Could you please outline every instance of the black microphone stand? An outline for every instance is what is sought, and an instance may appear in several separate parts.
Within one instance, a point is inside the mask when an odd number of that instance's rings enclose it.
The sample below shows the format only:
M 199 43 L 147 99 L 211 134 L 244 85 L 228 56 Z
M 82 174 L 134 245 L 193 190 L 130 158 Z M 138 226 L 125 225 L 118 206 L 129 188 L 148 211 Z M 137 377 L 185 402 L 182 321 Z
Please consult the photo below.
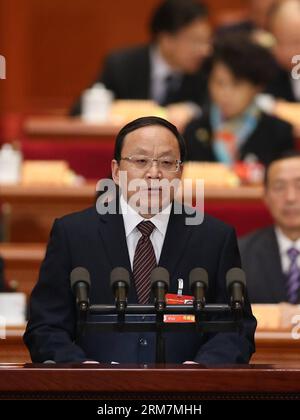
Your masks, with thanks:
M 166 307 L 159 310 L 152 304 L 141 305 L 139 304 L 130 304 L 123 310 L 118 312 L 115 305 L 91 305 L 84 314 L 79 313 L 77 325 L 77 330 L 79 334 L 83 334 L 87 330 L 91 331 L 124 332 L 155 332 L 156 336 L 156 363 L 165 364 L 166 360 L 165 355 L 165 341 L 164 332 L 194 331 L 201 332 L 230 332 L 234 331 L 240 333 L 242 330 L 242 310 L 237 310 L 226 304 L 207 304 L 200 310 L 196 310 L 193 304 L 181 305 L 166 305 Z M 195 316 L 195 322 L 185 323 L 168 323 L 164 322 L 164 315 L 168 314 L 187 314 Z M 204 316 L 217 314 L 226 316 L 224 320 L 206 320 Z M 88 320 L 86 315 L 98 315 L 101 319 L 97 321 Z M 232 315 L 232 319 L 228 319 L 228 314 Z

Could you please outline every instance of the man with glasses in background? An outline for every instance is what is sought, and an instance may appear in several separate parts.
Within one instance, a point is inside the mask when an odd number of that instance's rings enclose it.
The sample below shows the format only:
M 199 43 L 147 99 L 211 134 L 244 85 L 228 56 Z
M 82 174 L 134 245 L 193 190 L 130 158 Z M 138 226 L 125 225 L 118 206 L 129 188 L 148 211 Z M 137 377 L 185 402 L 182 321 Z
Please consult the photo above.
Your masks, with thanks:
M 273 303 L 288 302 L 294 304 L 300 304 L 300 154 L 297 150 L 285 153 L 279 158 L 270 163 L 266 170 L 265 181 L 265 193 L 264 200 L 274 220 L 274 225 L 254 232 L 241 239 L 240 248 L 243 269 L 246 271 L 248 292 L 251 303 Z
M 45 259 L 41 267 L 39 280 L 33 291 L 30 302 L 30 317 L 24 339 L 30 351 L 33 362 L 43 362 L 50 359 L 56 362 L 62 362 L 135 363 L 155 363 L 155 333 L 86 332 L 81 338 L 76 335 L 76 316 L 75 299 L 70 286 L 70 272 L 77 266 L 85 267 L 91 275 L 90 304 L 114 304 L 114 299 L 109 280 L 111 270 L 117 267 L 124 267 L 130 273 L 131 285 L 128 296 L 128 303 L 146 304 L 152 302 L 150 275 L 154 267 L 161 266 L 168 270 L 170 277 L 169 293 L 189 295 L 189 272 L 196 267 L 202 267 L 208 271 L 209 285 L 206 298 L 208 303 L 226 303 L 229 299 L 226 291 L 225 276 L 230 267 L 240 267 L 240 259 L 234 229 L 211 217 L 205 216 L 201 223 L 190 225 L 186 224 L 186 214 L 182 205 L 181 212 L 174 212 L 175 187 L 166 192 L 159 181 L 172 185 L 181 179 L 185 154 L 185 141 L 174 125 L 160 117 L 143 117 L 129 123 L 121 129 L 116 139 L 114 158 L 111 165 L 113 182 L 121 193 L 108 203 L 107 212 L 100 212 L 103 207 L 98 206 L 55 220 Z M 243 316 L 243 332 L 213 333 L 185 332 L 165 333 L 166 363 L 201 363 L 205 364 L 248 363 L 254 348 L 254 335 L 256 323 L 246 298 Z

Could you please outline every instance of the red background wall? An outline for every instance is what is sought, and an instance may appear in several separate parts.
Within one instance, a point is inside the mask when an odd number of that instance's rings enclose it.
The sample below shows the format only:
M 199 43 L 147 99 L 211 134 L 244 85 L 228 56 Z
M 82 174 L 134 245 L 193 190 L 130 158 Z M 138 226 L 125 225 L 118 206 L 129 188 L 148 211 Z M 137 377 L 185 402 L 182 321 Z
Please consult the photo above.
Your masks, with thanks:
M 0 80 L 0 112 L 46 112 L 68 108 L 78 94 L 96 75 L 103 58 L 111 49 L 148 41 L 147 23 L 151 12 L 161 0 L 0 0 L 0 53 L 6 57 L 7 67 L 7 80 Z M 244 8 L 246 2 L 242 0 L 207 0 L 213 21 L 225 11 Z

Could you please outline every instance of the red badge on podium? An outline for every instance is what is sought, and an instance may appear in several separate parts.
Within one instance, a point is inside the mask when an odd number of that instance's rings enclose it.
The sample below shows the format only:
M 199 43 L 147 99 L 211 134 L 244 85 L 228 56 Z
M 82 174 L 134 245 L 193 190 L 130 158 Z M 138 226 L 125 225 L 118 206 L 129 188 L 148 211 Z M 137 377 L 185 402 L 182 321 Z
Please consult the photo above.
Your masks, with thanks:
M 170 305 L 181 305 L 192 304 L 194 299 L 193 296 L 176 294 L 166 294 L 166 303 Z M 186 314 L 167 314 L 165 315 L 164 316 L 164 322 L 169 323 L 188 323 L 195 322 L 195 317 L 194 315 Z

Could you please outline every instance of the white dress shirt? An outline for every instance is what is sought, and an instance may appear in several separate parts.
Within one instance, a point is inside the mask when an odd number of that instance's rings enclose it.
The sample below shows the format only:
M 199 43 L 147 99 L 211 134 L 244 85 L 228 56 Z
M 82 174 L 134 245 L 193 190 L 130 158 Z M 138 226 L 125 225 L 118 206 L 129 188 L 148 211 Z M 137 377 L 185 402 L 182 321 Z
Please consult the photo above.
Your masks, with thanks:
M 167 77 L 172 75 L 178 78 L 178 82 L 179 84 L 182 76 L 180 72 L 176 72 L 165 60 L 160 53 L 157 47 L 153 47 L 150 51 L 150 63 L 151 67 L 150 80 L 150 97 L 159 104 L 165 99 L 166 91 L 166 81 Z
M 300 79 L 297 79 L 291 78 L 291 84 L 292 90 L 296 100 L 299 101 L 300 101 Z
M 133 269 L 133 264 L 134 256 L 136 248 L 138 241 L 142 235 L 140 231 L 138 230 L 137 225 L 143 221 L 150 221 L 154 224 L 155 228 L 150 236 L 151 241 L 153 246 L 157 263 L 159 262 L 160 257 L 166 233 L 170 215 L 171 208 L 172 204 L 163 209 L 163 211 L 155 215 L 149 219 L 145 219 L 134 210 L 125 200 L 121 194 L 120 201 L 120 205 L 124 223 L 127 244 L 131 266 Z
M 279 251 L 281 260 L 281 264 L 283 272 L 283 273 L 287 274 L 289 270 L 291 263 L 291 261 L 287 253 L 290 248 L 294 248 L 298 250 L 300 253 L 300 238 L 296 241 L 294 242 L 287 237 L 278 226 L 275 228 L 275 232 L 279 248 Z M 300 267 L 300 256 L 299 254 L 296 261 L 298 266 Z

